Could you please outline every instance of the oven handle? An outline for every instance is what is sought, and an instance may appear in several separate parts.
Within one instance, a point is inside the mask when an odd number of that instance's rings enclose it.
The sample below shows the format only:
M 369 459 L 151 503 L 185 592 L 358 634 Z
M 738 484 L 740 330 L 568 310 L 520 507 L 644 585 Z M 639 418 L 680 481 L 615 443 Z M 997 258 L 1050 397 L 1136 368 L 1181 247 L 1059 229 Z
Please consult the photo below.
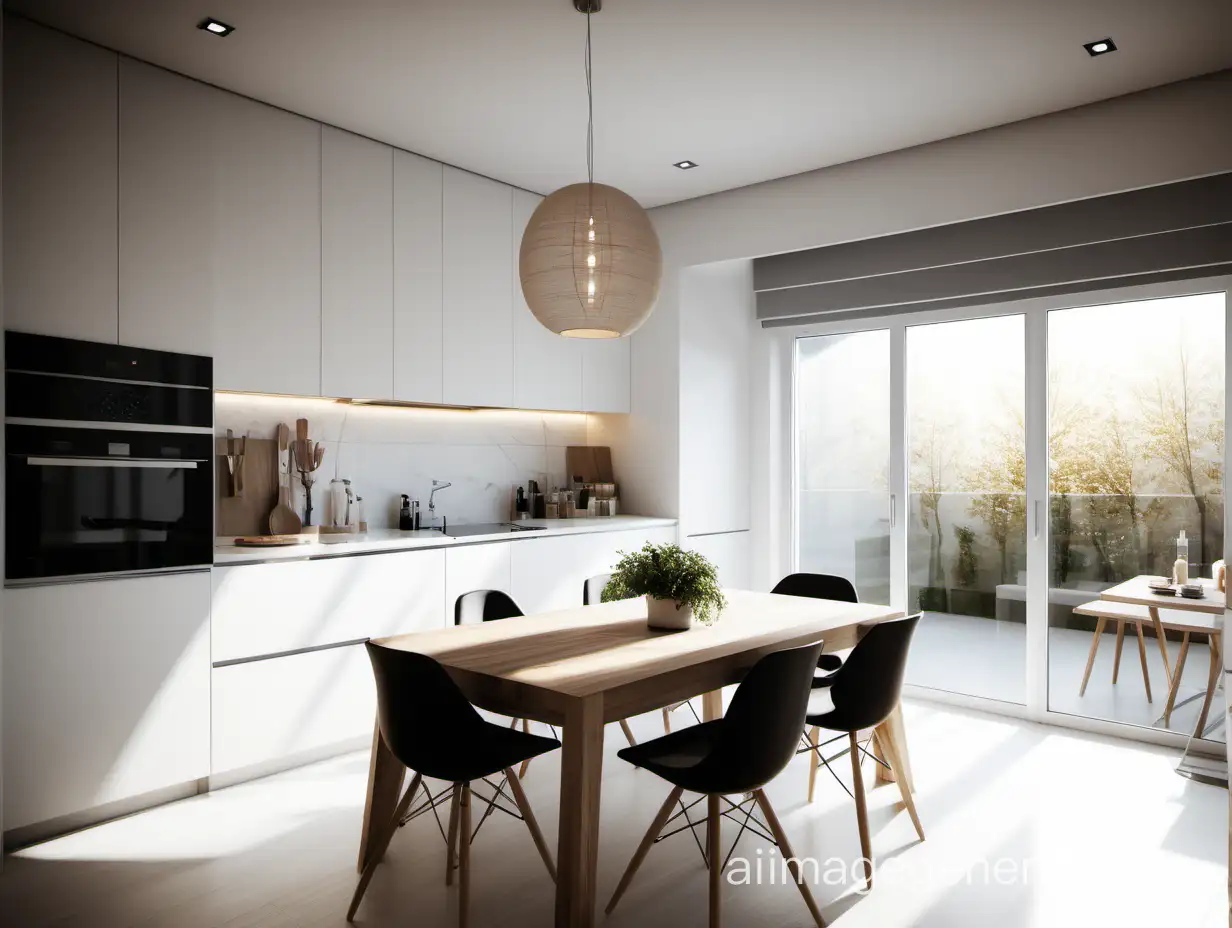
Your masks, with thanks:
M 196 469 L 201 462 L 197 460 L 128 459 L 122 458 L 87 458 L 27 456 L 27 462 L 34 466 L 114 468 L 119 469 L 134 468 L 157 469 Z

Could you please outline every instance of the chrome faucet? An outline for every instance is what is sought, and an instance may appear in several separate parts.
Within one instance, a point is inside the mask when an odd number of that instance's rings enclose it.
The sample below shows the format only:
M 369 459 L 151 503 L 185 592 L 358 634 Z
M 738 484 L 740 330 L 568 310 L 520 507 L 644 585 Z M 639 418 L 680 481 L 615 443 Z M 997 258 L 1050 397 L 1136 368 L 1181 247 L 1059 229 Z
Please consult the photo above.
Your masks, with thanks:
M 432 479 L 429 500 L 429 527 L 435 529 L 437 524 L 434 500 L 435 493 L 451 486 L 452 482 L 443 482 L 436 479 Z

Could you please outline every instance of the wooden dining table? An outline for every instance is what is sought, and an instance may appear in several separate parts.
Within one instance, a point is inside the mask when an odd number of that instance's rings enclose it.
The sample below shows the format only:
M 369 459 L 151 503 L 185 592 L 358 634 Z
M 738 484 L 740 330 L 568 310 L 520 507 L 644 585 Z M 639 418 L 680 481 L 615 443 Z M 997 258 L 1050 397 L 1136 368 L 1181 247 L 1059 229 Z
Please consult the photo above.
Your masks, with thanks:
M 888 607 L 725 589 L 728 604 L 717 623 L 672 633 L 648 628 L 643 598 L 379 639 L 381 645 L 430 655 L 442 664 L 472 703 L 492 712 L 563 727 L 555 924 L 560 928 L 588 928 L 595 924 L 604 726 L 701 695 L 706 720 L 722 715 L 721 688 L 738 683 L 760 656 L 773 651 L 824 640 L 826 652 L 852 648 L 871 625 L 903 615 Z M 363 870 L 384 824 L 394 815 L 406 771 L 384 744 L 378 728 L 374 734 L 358 865 Z M 897 747 L 904 787 L 913 788 L 901 714 L 898 709 L 876 732 Z M 893 776 L 878 764 L 878 776 L 887 780 Z

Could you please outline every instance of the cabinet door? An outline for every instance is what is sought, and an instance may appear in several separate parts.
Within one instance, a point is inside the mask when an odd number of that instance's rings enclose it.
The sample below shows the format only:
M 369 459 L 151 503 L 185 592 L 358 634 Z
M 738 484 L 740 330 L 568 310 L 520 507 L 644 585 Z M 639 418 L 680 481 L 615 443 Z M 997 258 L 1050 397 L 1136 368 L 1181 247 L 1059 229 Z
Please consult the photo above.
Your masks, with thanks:
M 213 313 L 216 279 L 210 256 L 215 234 L 213 202 L 215 182 L 211 157 L 211 108 L 221 95 L 219 90 L 132 59 L 120 59 L 119 341 L 124 345 L 202 355 L 213 355 Z
M 393 397 L 394 333 L 393 298 L 393 151 L 391 147 L 324 125 L 321 144 L 322 360 L 322 395 L 333 397 L 389 399 Z
M 512 206 L 511 187 L 448 166 L 444 167 L 444 329 L 444 400 L 445 404 L 508 407 L 513 405 L 512 305 L 510 285 L 512 270 L 510 246 Z
M 208 776 L 210 744 L 210 573 L 194 573 L 6 590 L 3 669 L 4 826 L 15 829 Z
M 220 667 L 213 670 L 211 770 L 212 776 L 259 765 L 286 766 L 301 763 L 331 747 L 350 748 L 355 740 L 371 737 L 376 701 L 372 670 L 363 644 L 354 645 Z
M 690 536 L 684 540 L 683 547 L 698 552 L 715 564 L 718 574 L 720 584 L 725 587 L 748 589 L 750 585 L 751 575 L 751 555 L 749 531 L 735 531 L 708 535 Z
M 514 374 L 514 403 L 519 409 L 580 410 L 582 406 L 582 340 L 563 338 L 543 326 L 532 314 L 523 297 L 518 266 L 521 239 L 527 223 L 542 197 L 515 188 L 513 192 L 512 256 L 513 270 L 512 283 Z
M 443 169 L 441 164 L 403 151 L 394 151 L 394 399 L 408 402 L 443 403 L 442 234 L 442 197 Z
M 593 559 L 592 553 L 597 535 L 571 535 L 520 540 L 508 543 L 511 553 L 511 594 L 525 613 L 530 614 L 582 606 L 583 585 L 588 575 L 586 568 Z
M 515 596 L 511 584 L 511 545 L 507 541 L 488 544 L 469 544 L 459 545 L 446 549 L 446 623 L 452 625 L 454 618 L 454 611 L 457 598 L 463 594 L 477 589 L 498 589 Z
M 211 255 L 216 388 L 228 390 L 317 396 L 321 393 L 320 186 L 320 126 L 306 119 L 221 91 L 214 110 L 212 152 L 215 219 Z
M 3 212 L 5 327 L 22 331 L 111 343 L 117 342 L 117 56 L 103 49 L 42 28 L 22 19 L 6 17 L 4 25 L 4 184 Z
M 443 628 L 446 623 L 445 594 L 445 555 L 442 549 L 215 568 L 213 574 L 212 656 L 215 663 L 385 636 Z
M 606 412 L 627 413 L 630 409 L 630 338 L 582 341 L 582 410 L 589 412 Z

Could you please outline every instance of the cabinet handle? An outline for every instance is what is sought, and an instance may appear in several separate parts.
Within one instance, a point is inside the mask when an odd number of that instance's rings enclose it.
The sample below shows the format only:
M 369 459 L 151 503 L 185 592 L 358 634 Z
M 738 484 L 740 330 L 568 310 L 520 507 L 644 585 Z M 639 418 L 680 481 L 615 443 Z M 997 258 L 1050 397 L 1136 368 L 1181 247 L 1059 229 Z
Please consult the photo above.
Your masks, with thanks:
M 192 460 L 127 459 L 123 458 L 85 458 L 28 456 L 27 463 L 32 466 L 83 467 L 126 469 L 130 468 L 157 469 L 197 469 L 198 461 Z

